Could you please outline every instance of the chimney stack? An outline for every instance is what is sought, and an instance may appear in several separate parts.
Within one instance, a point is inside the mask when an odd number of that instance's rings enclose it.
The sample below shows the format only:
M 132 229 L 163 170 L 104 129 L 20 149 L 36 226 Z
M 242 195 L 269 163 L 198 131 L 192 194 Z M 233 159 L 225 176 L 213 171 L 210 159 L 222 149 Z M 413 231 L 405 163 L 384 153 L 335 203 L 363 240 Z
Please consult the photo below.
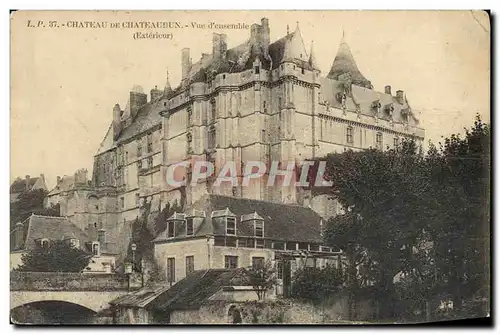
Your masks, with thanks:
M 190 49 L 188 48 L 183 48 L 181 51 L 181 57 L 182 75 L 182 79 L 184 79 L 188 76 L 191 66 Z
M 115 141 L 118 137 L 122 129 L 122 125 L 121 118 L 122 112 L 119 104 L 115 104 L 115 105 L 113 109 L 113 137 Z
M 134 119 L 138 112 L 140 108 L 141 107 L 147 103 L 147 94 L 135 90 L 130 92 L 130 116 L 133 120 Z
M 396 93 L 396 98 L 400 104 L 403 104 L 404 100 L 404 91 L 400 90 L 399 89 Z
M 251 44 L 257 46 L 253 49 L 259 53 L 263 52 L 265 56 L 268 53 L 268 49 L 270 41 L 270 34 L 269 23 L 267 18 L 261 18 L 261 25 L 257 24 L 251 24 L 251 33 L 250 40 Z
M 59 176 L 57 176 L 56 186 L 57 185 L 61 182 L 61 177 Z
M 150 97 L 151 101 L 154 101 L 162 97 L 163 95 L 163 91 L 158 89 L 156 85 L 155 85 L 154 89 L 151 89 L 150 93 Z
M 391 87 L 392 86 L 388 85 L 386 86 L 385 87 L 385 94 L 392 95 L 391 88 Z
M 29 182 L 30 184 L 30 175 L 26 175 L 25 178 L 25 190 L 28 191 L 29 191 L 30 187 Z

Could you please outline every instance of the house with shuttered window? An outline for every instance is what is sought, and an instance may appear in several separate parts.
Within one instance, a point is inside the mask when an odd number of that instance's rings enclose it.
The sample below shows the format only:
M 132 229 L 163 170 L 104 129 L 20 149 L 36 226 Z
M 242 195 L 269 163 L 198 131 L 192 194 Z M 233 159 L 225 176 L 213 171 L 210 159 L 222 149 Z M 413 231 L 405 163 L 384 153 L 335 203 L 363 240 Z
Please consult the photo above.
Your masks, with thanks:
M 323 246 L 322 230 L 323 222 L 321 217 L 310 208 L 297 205 L 289 205 L 265 201 L 218 195 L 206 195 L 183 212 L 177 212 L 167 219 L 167 228 L 153 241 L 156 261 L 165 272 L 168 283 L 175 284 L 195 270 L 210 269 L 228 269 L 263 266 L 267 261 L 271 261 L 277 272 L 279 283 L 276 293 L 286 295 L 293 272 L 301 266 L 322 267 L 329 265 L 340 266 L 340 251 Z

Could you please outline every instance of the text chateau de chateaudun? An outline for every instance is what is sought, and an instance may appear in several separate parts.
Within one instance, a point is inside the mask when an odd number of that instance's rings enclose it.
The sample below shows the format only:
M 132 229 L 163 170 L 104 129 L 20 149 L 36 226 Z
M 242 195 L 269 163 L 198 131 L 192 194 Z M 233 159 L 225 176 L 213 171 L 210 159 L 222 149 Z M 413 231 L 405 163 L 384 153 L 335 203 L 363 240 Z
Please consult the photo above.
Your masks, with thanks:
M 229 48 L 226 34 L 213 33 L 212 54 L 203 53 L 200 60 L 192 61 L 189 47 L 181 50 L 182 79 L 176 87 L 172 87 L 167 75 L 164 89 L 152 88 L 148 96 L 139 86 L 134 86 L 124 107 L 118 104 L 110 107 L 113 117 L 95 156 L 92 178 L 88 181 L 87 170 L 79 170 L 74 175 L 58 178 L 56 187 L 48 194 L 46 206 L 59 203 L 61 216 L 53 219 L 64 220 L 76 226 L 81 233 L 76 233 L 79 243 L 89 243 L 91 250 L 100 257 L 90 265 L 92 271 L 100 272 L 119 265 L 126 255 L 130 244 L 132 225 L 144 212 L 145 205 L 149 207 L 148 219 L 157 216 L 168 205 L 175 203 L 184 209 L 167 218 L 168 227 L 154 238 L 154 255 L 159 265 L 178 281 L 187 275 L 183 265 L 168 269 L 170 257 L 183 264 L 185 256 L 192 256 L 194 269 L 242 266 L 249 266 L 252 255 L 270 259 L 275 249 L 296 249 L 321 250 L 321 230 L 324 219 L 340 212 L 340 207 L 325 195 L 314 196 L 309 190 L 298 187 L 267 187 L 264 178 L 245 187 L 239 181 L 236 186 L 226 182 L 215 188 L 211 178 L 179 187 L 172 186 L 165 178 L 168 167 L 179 162 L 200 159 L 212 162 L 216 170 L 227 161 L 235 161 L 243 167 L 247 161 L 293 161 L 297 162 L 325 156 L 329 153 L 370 148 L 390 149 L 406 138 L 413 138 L 422 146 L 424 134 L 403 90 L 394 90 L 388 85 L 379 93 L 358 68 L 344 36 L 337 49 L 331 48 L 333 63 L 328 72 L 322 72 L 318 66 L 313 45 L 307 50 L 298 25 L 277 41 L 270 41 L 269 21 L 263 17 L 260 24 L 251 24 L 249 38 L 241 44 Z M 218 236 L 235 236 L 239 240 L 233 245 L 226 239 L 221 246 Z M 192 174 L 187 168 L 184 177 L 188 182 Z M 239 180 L 244 176 L 244 168 L 238 171 Z M 207 252 L 207 237 L 211 242 Z

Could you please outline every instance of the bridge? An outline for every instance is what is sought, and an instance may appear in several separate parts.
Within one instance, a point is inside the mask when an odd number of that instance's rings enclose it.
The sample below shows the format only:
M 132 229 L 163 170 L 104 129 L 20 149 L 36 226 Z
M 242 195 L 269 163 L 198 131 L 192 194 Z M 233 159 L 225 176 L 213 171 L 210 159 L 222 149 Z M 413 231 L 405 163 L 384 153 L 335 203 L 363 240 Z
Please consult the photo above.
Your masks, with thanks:
M 11 303 L 10 307 L 13 322 L 22 322 L 26 314 L 33 313 L 33 309 L 39 310 L 41 314 L 36 322 L 45 320 L 47 324 L 54 321 L 65 322 L 65 318 L 69 322 L 81 320 L 87 323 L 92 318 L 109 307 L 110 301 L 132 290 L 138 289 L 141 285 L 140 281 L 113 274 L 58 273 L 54 272 L 18 272 L 12 271 L 10 277 L 10 295 Z M 27 312 L 28 308 L 32 311 Z

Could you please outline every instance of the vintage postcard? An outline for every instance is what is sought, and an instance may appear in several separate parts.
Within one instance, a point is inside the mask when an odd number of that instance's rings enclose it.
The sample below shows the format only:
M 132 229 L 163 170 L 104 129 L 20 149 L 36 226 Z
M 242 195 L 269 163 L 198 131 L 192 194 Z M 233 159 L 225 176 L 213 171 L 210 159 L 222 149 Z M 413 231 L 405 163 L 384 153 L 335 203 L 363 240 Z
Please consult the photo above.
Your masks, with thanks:
M 27 11 L 11 11 L 10 319 L 13 324 L 377 324 L 419 323 L 490 317 L 490 13 L 481 11 Z

